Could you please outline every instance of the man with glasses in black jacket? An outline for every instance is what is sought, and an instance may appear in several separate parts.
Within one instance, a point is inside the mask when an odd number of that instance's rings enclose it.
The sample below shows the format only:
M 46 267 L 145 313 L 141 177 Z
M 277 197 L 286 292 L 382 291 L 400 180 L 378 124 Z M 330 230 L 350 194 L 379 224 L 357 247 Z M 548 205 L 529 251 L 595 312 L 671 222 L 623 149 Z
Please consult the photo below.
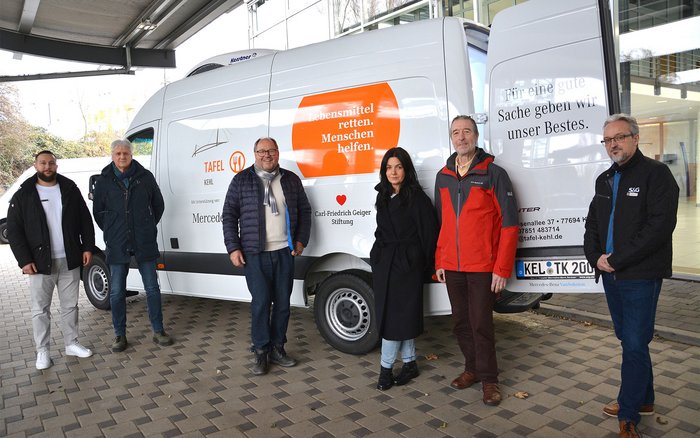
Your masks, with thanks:
M 585 227 L 584 250 L 589 263 L 596 269 L 596 278 L 602 277 L 603 284 L 616 335 L 622 343 L 621 387 L 616 401 L 604 406 L 604 413 L 619 418 L 620 437 L 641 437 L 637 427 L 641 415 L 651 415 L 654 411 L 653 371 L 648 345 L 653 338 L 656 308 L 663 279 L 672 276 L 672 234 L 676 224 L 679 188 L 670 170 L 664 163 L 645 157 L 639 149 L 639 126 L 634 118 L 625 114 L 616 114 L 609 117 L 604 124 L 604 146 L 614 164 L 596 179 L 595 195 L 590 205 Z

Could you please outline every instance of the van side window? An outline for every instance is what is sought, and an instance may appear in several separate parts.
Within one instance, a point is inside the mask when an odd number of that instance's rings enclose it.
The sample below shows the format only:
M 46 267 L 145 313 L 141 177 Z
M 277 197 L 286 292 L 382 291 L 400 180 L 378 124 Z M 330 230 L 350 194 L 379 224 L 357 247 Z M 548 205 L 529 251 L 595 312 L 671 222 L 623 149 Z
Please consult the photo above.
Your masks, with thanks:
M 154 131 L 152 127 L 147 129 L 139 132 L 130 136 L 129 136 L 128 140 L 132 143 L 134 149 L 133 154 L 135 156 L 147 157 L 149 158 L 148 162 L 150 162 L 150 157 L 152 153 L 154 136 Z

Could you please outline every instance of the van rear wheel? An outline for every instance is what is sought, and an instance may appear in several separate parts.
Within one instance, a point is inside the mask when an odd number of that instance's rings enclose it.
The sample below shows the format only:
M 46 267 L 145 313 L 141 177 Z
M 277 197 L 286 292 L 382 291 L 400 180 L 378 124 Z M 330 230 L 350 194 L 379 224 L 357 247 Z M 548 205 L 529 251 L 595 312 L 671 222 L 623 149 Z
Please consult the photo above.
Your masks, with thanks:
M 314 300 L 314 311 L 316 324 L 321 334 L 328 343 L 341 352 L 358 355 L 370 352 L 378 345 L 379 336 L 375 314 L 374 294 L 369 282 L 360 276 L 352 273 L 339 273 L 326 278 L 319 287 Z
M 110 277 L 109 268 L 102 254 L 94 254 L 91 263 L 88 267 L 83 268 L 83 282 L 87 297 L 93 306 L 101 310 L 109 310 L 111 306 L 110 301 Z

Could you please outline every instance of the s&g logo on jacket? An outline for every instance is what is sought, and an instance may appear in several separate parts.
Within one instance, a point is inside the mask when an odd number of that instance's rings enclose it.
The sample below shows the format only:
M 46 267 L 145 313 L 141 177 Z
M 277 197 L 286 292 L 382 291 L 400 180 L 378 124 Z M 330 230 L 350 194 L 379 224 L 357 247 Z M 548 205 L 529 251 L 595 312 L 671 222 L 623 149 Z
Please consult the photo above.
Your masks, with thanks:
M 627 196 L 637 197 L 639 195 L 640 189 L 639 187 L 631 187 L 628 189 Z

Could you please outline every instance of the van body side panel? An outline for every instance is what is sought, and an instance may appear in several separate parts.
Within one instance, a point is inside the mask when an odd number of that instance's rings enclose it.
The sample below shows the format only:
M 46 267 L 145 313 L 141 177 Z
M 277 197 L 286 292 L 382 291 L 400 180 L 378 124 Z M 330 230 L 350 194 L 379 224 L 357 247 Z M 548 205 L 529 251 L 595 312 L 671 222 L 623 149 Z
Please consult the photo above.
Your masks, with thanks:
M 469 69 L 462 20 L 451 19 L 420 22 L 404 27 L 345 37 L 330 44 L 319 44 L 277 54 L 273 65 L 270 96 L 270 135 L 277 139 L 281 148 L 280 164 L 302 176 L 314 215 L 310 244 L 305 253 L 321 259 L 330 254 L 346 254 L 365 261 L 374 242 L 376 185 L 381 160 L 386 150 L 400 145 L 410 153 L 424 191 L 432 198 L 435 176 L 450 154 L 448 112 L 460 113 L 472 111 Z M 426 287 L 425 301 L 429 313 L 450 313 L 444 287 Z M 445 73 L 450 70 L 456 81 L 452 90 L 447 86 Z M 445 32 L 450 36 L 450 53 L 446 53 Z
M 229 67 L 224 67 L 171 84 L 165 94 L 162 128 L 163 139 L 159 156 L 160 170 L 159 182 L 165 199 L 166 211 L 162 225 L 163 249 L 172 293 L 249 302 L 250 296 L 243 275 L 236 275 L 223 243 L 221 212 L 226 192 L 233 176 L 254 163 L 253 145 L 256 139 L 268 135 L 269 107 L 268 103 L 269 73 L 273 56 L 267 56 Z M 214 264 L 229 267 L 232 275 L 202 273 L 195 268 L 203 263 L 212 264 L 212 254 L 218 254 Z M 174 261 L 171 268 L 168 260 Z
M 599 292 L 601 287 L 595 284 L 593 269 L 584 262 L 582 244 L 585 217 L 593 192 L 595 177 L 610 165 L 601 143 L 603 122 L 608 115 L 607 84 L 597 0 L 579 0 L 563 2 L 545 2 L 534 0 L 516 8 L 499 13 L 493 24 L 488 55 L 489 121 L 487 127 L 488 145 L 498 164 L 507 170 L 513 183 L 520 210 L 519 246 L 513 276 L 507 287 L 510 292 Z

